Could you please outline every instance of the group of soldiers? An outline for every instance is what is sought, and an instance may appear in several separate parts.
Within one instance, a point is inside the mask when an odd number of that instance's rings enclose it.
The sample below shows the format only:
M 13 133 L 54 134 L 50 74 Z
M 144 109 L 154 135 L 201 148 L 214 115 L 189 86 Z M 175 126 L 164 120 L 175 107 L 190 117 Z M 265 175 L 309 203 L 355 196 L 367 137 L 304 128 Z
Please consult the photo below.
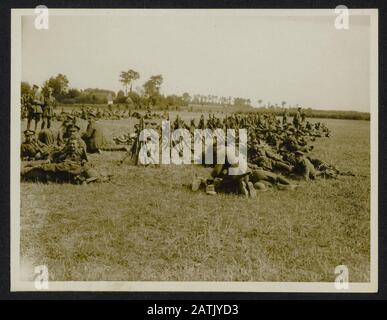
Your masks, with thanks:
M 28 129 L 24 131 L 24 140 L 21 146 L 21 152 L 22 166 L 21 175 L 24 180 L 54 181 L 61 181 L 77 183 L 88 183 L 94 181 L 106 181 L 107 177 L 100 174 L 93 167 L 88 158 L 88 154 L 95 153 L 101 153 L 101 150 L 114 151 L 128 151 L 127 147 L 108 143 L 106 139 L 103 131 L 94 114 L 90 113 L 88 117 L 87 131 L 83 132 L 78 124 L 78 119 L 70 115 L 63 121 L 61 126 L 56 133 L 49 128 L 43 128 L 38 132 Z
M 118 105 L 114 107 L 110 106 L 99 107 L 96 109 L 90 106 L 84 105 L 77 109 L 73 109 L 70 111 L 66 111 L 63 107 L 60 113 L 55 114 L 55 118 L 59 121 L 61 121 L 69 116 L 75 117 L 86 120 L 87 120 L 91 114 L 95 119 L 102 120 L 120 120 L 132 118 L 140 119 L 142 116 L 145 119 L 160 119 L 167 116 L 165 113 L 161 114 L 154 112 L 152 113 L 148 108 L 144 115 L 136 111 L 128 109 Z
M 291 120 L 286 111 L 281 118 L 271 114 L 234 114 L 221 118 L 210 115 L 206 121 L 203 114 L 197 124 L 194 119 L 188 123 L 177 116 L 172 125 L 172 130 L 184 128 L 193 134 L 195 129 L 237 129 L 246 129 L 248 134 L 247 151 L 248 170 L 244 174 L 237 176 L 230 175 L 228 172 L 235 162 L 226 160 L 226 164 L 217 164 L 213 166 L 213 170 L 210 178 L 195 177 L 192 183 L 192 190 L 196 191 L 202 188 L 206 190 L 207 194 L 215 194 L 219 192 L 234 192 L 255 198 L 256 190 L 265 191 L 274 186 L 281 190 L 294 189 L 300 186 L 292 180 L 313 180 L 318 177 L 331 178 L 336 178 L 340 175 L 354 175 L 350 172 L 340 171 L 334 166 L 314 157 L 310 153 L 314 147 L 311 143 L 317 138 L 330 137 L 330 130 L 321 122 L 314 123 L 307 121 L 300 107 L 295 115 Z M 216 141 L 212 149 L 216 149 Z
M 185 128 L 193 135 L 195 129 L 235 129 L 237 133 L 239 129 L 247 129 L 247 152 L 248 170 L 242 175 L 233 176 L 227 173 L 235 162 L 227 159 L 224 164 L 215 164 L 209 178 L 195 177 L 191 187 L 194 191 L 204 188 L 209 195 L 219 192 L 235 192 L 254 198 L 257 190 L 264 191 L 274 186 L 280 189 L 295 189 L 298 185 L 293 180 L 310 180 L 318 177 L 335 178 L 339 175 L 353 175 L 349 172 L 341 172 L 335 167 L 309 155 L 313 148 L 312 142 L 319 138 L 331 136 L 329 129 L 321 122 L 314 123 L 307 121 L 300 107 L 296 115 L 290 118 L 285 110 L 281 118 L 272 114 L 244 113 L 236 113 L 227 115 L 221 118 L 211 114 L 206 120 L 203 114 L 197 122 L 193 119 L 186 123 L 178 114 L 172 122 L 172 130 Z M 92 170 L 87 157 L 87 153 L 99 153 L 103 150 L 112 151 L 124 151 L 136 158 L 139 148 L 138 141 L 139 133 L 144 126 L 135 125 L 136 132 L 113 139 L 115 144 L 107 142 L 98 120 L 104 118 L 102 111 L 96 111 L 87 107 L 82 108 L 76 115 L 62 112 L 62 125 L 55 135 L 51 129 L 51 119 L 54 115 L 55 100 L 52 96 L 52 89 L 47 90 L 47 94 L 42 97 L 38 93 L 38 89 L 35 85 L 30 96 L 24 98 L 27 112 L 27 129 L 24 133 L 25 137 L 21 147 L 21 155 L 23 162 L 22 175 L 24 179 L 68 181 L 77 183 L 104 180 L 96 171 Z M 88 120 L 87 130 L 83 133 L 77 124 L 78 118 Z M 141 124 L 147 119 L 153 119 L 154 115 L 148 110 L 145 115 L 139 115 Z M 36 132 L 41 118 L 39 114 L 44 118 L 40 132 Z M 158 118 L 170 119 L 167 114 L 158 115 Z M 35 119 L 35 130 L 31 130 L 31 121 Z M 129 116 L 138 117 L 129 111 Z M 155 129 L 162 129 L 159 125 Z
M 41 125 L 41 129 L 50 128 L 52 120 L 55 116 L 54 110 L 56 106 L 56 101 L 52 94 L 53 90 L 50 86 L 41 90 L 38 85 L 33 85 L 29 93 L 25 94 L 21 97 L 22 113 L 22 118 L 27 118 L 27 130 L 30 130 L 31 128 L 32 121 L 34 121 L 34 130 L 35 132 L 38 128 L 40 121 L 42 121 Z
M 50 129 L 44 129 L 39 132 L 38 137 L 33 130 L 24 130 L 25 138 L 21 146 L 21 154 L 22 160 L 21 177 L 25 180 L 42 181 L 46 182 L 51 181 L 61 181 L 77 183 L 89 182 L 98 179 L 100 175 L 96 175 L 89 164 L 85 142 L 79 137 L 80 128 L 74 123 L 61 128 L 56 138 Z

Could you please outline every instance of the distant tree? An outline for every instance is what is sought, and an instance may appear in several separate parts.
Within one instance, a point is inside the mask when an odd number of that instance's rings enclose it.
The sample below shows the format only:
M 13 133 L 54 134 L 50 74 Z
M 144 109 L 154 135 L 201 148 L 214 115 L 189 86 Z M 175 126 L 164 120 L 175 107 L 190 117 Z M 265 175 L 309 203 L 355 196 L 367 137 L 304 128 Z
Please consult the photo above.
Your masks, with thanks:
M 117 93 L 116 97 L 119 98 L 121 98 L 125 96 L 125 95 L 124 91 L 120 90 L 117 92 Z
M 68 90 L 69 85 L 69 81 L 66 76 L 62 74 L 59 74 L 55 77 L 50 77 L 49 80 L 45 81 L 42 91 L 46 91 L 49 87 L 53 89 L 53 91 L 52 95 L 59 101 L 65 97 Z
M 128 94 L 128 101 L 129 105 L 132 104 L 137 108 L 142 109 L 142 108 L 144 104 L 143 97 L 142 99 L 141 95 L 134 91 Z
M 156 103 L 157 99 L 160 94 L 160 88 L 163 81 L 163 79 L 162 75 L 156 75 L 151 77 L 149 80 L 145 82 L 143 86 L 145 94 L 145 98 L 147 99 L 148 105 L 149 106 L 150 105 L 154 106 Z
M 125 90 L 125 96 L 127 96 L 128 90 L 128 86 L 131 82 L 130 76 L 128 72 L 126 71 L 122 71 L 120 75 L 120 79 L 118 80 L 122 83 L 123 83 Z
M 190 102 L 191 104 L 191 96 L 188 94 L 190 93 L 184 92 L 182 96 L 182 99 L 185 105 L 189 105 Z
M 250 99 L 246 99 L 238 97 L 234 99 L 234 106 L 245 106 L 251 103 Z
M 66 98 L 72 99 L 81 96 L 82 92 L 77 89 L 72 88 L 70 89 L 69 89 L 66 95 Z
M 125 88 L 125 94 L 127 97 L 128 93 L 128 87 L 130 84 L 130 92 L 132 92 L 132 83 L 140 77 L 139 73 L 131 69 L 127 71 L 122 71 L 120 75 L 120 82 L 122 82 Z

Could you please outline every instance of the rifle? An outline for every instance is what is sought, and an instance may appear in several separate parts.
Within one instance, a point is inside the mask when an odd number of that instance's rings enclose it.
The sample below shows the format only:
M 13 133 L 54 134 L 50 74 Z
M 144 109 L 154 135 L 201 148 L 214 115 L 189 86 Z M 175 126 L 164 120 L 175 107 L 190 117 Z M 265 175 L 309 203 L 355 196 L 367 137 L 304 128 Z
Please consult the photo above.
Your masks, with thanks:
M 139 121 L 139 125 L 136 133 L 136 137 L 134 142 L 131 148 L 120 161 L 120 165 L 121 164 L 130 156 L 131 159 L 135 158 L 135 165 L 138 165 L 139 152 L 140 152 L 143 142 L 140 141 L 140 135 L 144 128 L 144 120 L 142 116 Z

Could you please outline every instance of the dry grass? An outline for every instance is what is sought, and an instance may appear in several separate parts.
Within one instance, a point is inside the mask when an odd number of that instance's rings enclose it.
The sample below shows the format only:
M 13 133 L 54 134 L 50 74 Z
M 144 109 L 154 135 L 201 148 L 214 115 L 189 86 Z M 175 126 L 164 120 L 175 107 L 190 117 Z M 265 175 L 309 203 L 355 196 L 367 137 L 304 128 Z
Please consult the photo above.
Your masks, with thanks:
M 158 168 L 136 167 L 127 162 L 119 167 L 118 162 L 124 153 L 105 153 L 90 158 L 98 169 L 115 174 L 112 182 L 84 185 L 21 183 L 21 254 L 24 259 L 34 265 L 47 264 L 51 280 L 164 280 L 263 281 L 334 281 L 334 267 L 343 263 L 348 266 L 350 282 L 369 282 L 370 252 L 370 169 L 369 122 L 344 120 L 326 120 L 332 131 L 332 138 L 316 141 L 314 155 L 361 176 L 343 177 L 338 180 L 321 180 L 305 183 L 296 191 L 272 190 L 258 194 L 258 199 L 245 199 L 235 195 L 208 196 L 190 191 L 188 187 L 194 174 L 207 175 L 209 169 L 198 166 L 162 166 Z M 128 120 L 105 121 L 106 133 L 110 136 L 129 130 Z

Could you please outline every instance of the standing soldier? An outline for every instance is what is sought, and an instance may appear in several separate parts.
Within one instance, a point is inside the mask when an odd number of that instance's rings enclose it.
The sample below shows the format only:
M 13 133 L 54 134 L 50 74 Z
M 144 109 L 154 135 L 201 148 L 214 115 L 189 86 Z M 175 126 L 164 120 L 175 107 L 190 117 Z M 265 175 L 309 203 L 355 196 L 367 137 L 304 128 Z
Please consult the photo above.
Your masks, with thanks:
M 204 116 L 202 113 L 201 115 L 198 126 L 196 127 L 199 129 L 203 129 L 201 130 L 205 129 L 205 121 Z
M 48 129 L 51 127 L 51 119 L 54 115 L 54 109 L 56 105 L 56 101 L 52 94 L 53 89 L 50 87 L 48 87 L 47 95 L 44 99 L 43 112 L 43 118 L 42 122 L 41 129 L 44 129 L 46 124 Z
M 31 123 L 34 117 L 33 102 L 33 92 L 35 89 L 35 85 L 32 87 L 32 91 L 25 96 L 24 100 L 25 108 L 27 115 L 27 129 L 29 132 L 31 125 Z
M 42 106 L 43 104 L 41 96 L 38 90 L 40 88 L 36 85 L 33 85 L 31 94 L 29 98 L 28 107 L 28 114 L 27 119 L 28 117 L 27 126 L 27 130 L 30 130 L 31 121 L 35 119 L 35 129 L 34 131 L 36 132 L 39 123 L 41 119 L 42 111 L 43 113 Z
M 298 107 L 296 114 L 293 119 L 293 124 L 296 129 L 298 129 L 301 123 L 301 107 Z
M 194 135 L 194 132 L 196 128 L 195 120 L 193 119 L 191 119 L 189 130 L 191 135 Z
M 26 118 L 27 118 L 28 112 L 28 104 L 29 94 L 25 94 L 21 96 L 21 118 L 22 120 Z
M 288 115 L 288 111 L 285 107 L 285 109 L 283 113 L 282 123 L 283 125 L 287 124 Z
M 301 119 L 299 127 L 300 130 L 304 130 L 306 126 L 306 115 L 304 111 L 301 114 Z

